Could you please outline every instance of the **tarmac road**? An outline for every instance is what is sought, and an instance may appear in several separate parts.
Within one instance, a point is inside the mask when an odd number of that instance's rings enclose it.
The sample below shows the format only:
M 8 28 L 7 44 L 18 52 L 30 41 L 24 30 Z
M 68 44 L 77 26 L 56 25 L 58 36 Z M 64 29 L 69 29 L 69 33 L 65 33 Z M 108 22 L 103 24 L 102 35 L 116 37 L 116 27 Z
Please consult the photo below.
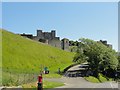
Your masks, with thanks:
M 86 81 L 83 77 L 67 77 L 70 75 L 67 75 L 71 73 L 71 70 L 73 74 L 75 70 L 76 73 L 76 70 L 80 70 L 83 69 L 82 70 L 86 68 L 82 68 L 87 66 L 86 64 L 85 66 L 86 63 L 83 64 L 74 66 L 75 67 L 71 67 L 70 70 L 69 68 L 67 72 L 70 72 L 64 76 L 60 79 L 47 79 L 45 80 L 60 82 L 62 82 L 66 85 L 59 87 L 56 88 L 94 88 L 92 89 L 97 88 L 109 88 L 107 89 L 112 88 L 110 89 L 114 90 L 114 88 L 118 88 L 118 83 L 117 83 L 113 81 L 101 83 L 94 83 Z

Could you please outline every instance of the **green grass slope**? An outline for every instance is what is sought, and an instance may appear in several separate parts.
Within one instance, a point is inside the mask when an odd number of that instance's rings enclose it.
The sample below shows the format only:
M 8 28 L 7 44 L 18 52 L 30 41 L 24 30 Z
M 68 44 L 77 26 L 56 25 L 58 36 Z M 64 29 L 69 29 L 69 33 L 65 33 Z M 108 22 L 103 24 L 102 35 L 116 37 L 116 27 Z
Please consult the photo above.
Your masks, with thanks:
M 47 66 L 49 68 L 50 72 L 55 72 L 60 68 L 62 69 L 71 64 L 72 64 L 72 60 L 74 55 L 75 54 L 70 52 L 64 51 L 62 50 L 45 44 L 35 41 L 31 40 L 7 31 L 6 30 L 2 30 L 2 66 L 3 72 L 4 72 L 8 71 L 18 73 L 39 73 L 41 65 L 42 66 Z

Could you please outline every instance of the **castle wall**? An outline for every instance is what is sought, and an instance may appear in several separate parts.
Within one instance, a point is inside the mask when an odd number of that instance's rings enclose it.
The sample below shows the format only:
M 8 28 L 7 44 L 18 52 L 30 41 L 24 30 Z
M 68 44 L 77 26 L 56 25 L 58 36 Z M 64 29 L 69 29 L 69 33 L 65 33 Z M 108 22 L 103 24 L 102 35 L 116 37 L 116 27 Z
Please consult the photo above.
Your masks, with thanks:
M 52 39 L 52 37 L 51 33 L 47 32 L 44 32 L 43 35 L 44 39 L 48 39 L 48 40 Z
M 43 33 L 42 30 L 37 30 L 37 37 L 42 38 L 40 39 L 44 39 Z
M 49 40 L 48 43 L 50 45 L 56 47 L 61 48 L 61 41 L 56 39 L 51 39 L 53 40 Z
M 35 37 L 34 35 L 33 40 L 39 41 L 40 37 L 36 36 Z

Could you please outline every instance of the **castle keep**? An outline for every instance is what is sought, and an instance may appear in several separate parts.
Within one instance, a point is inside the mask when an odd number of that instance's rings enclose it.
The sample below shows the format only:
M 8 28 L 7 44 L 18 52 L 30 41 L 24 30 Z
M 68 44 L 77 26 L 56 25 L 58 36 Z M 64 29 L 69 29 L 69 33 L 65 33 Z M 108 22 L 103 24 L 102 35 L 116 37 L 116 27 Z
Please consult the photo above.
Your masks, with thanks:
M 34 36 L 31 34 L 23 34 L 25 33 L 19 35 L 32 39 L 33 40 L 34 40 L 44 43 L 48 44 L 52 46 L 60 48 L 64 50 L 67 50 L 68 52 L 69 48 L 69 40 L 65 38 L 61 40 L 60 41 L 60 37 L 56 37 L 56 31 L 55 30 L 51 30 L 51 32 L 44 32 L 41 30 L 37 30 L 37 34 L 38 35 Z

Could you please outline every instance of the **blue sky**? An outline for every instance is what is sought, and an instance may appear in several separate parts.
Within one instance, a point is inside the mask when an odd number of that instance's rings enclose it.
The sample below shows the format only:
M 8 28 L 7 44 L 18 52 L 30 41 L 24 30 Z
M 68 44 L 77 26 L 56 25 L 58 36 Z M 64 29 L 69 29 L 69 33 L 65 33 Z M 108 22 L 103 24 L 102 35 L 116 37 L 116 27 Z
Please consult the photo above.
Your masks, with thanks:
M 89 38 L 95 40 L 100 40 L 100 39 L 109 41 L 107 42 L 111 44 L 112 44 L 114 49 L 118 50 L 118 3 L 116 2 L 91 2 L 70 2 L 63 2 L 59 3 L 51 2 L 25 2 L 3 2 L 2 5 L 2 28 L 15 33 L 30 33 L 35 35 L 37 29 L 41 29 L 45 31 L 50 31 L 53 29 L 55 29 L 57 33 L 57 36 L 61 37 L 61 39 L 65 37 L 66 38 L 68 38 L 72 40 L 77 40 L 82 37 L 85 38 Z

